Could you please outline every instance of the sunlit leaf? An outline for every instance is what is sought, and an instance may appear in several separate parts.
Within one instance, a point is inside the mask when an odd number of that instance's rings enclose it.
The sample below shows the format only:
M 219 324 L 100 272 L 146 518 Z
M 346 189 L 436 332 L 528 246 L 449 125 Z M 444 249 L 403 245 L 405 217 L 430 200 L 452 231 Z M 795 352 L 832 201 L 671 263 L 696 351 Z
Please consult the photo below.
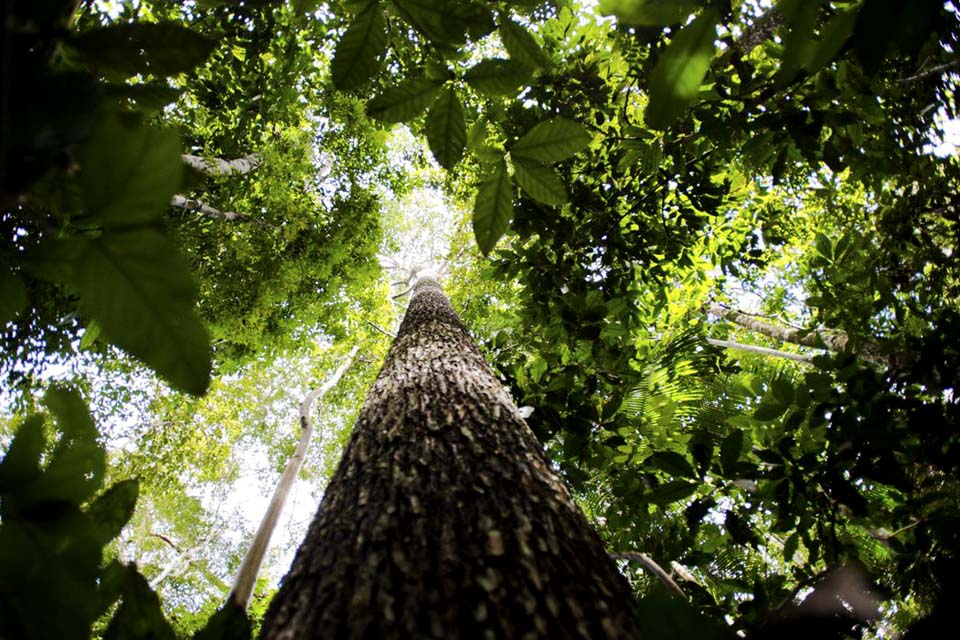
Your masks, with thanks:
M 652 72 L 648 87 L 650 98 L 645 111 L 645 123 L 653 129 L 664 129 L 675 119 L 696 99 L 701 84 L 712 61 L 715 49 L 716 25 L 719 19 L 719 12 L 712 7 L 705 10 L 691 23 L 682 28 L 666 49 Z
M 512 145 L 510 149 L 512 158 L 524 158 L 544 163 L 551 163 L 565 160 L 588 146 L 591 138 L 582 125 L 573 121 L 560 117 L 537 124 Z
M 526 29 L 508 18 L 503 18 L 500 23 L 499 30 L 501 40 L 511 59 L 531 68 L 549 68 L 550 60 L 531 33 Z

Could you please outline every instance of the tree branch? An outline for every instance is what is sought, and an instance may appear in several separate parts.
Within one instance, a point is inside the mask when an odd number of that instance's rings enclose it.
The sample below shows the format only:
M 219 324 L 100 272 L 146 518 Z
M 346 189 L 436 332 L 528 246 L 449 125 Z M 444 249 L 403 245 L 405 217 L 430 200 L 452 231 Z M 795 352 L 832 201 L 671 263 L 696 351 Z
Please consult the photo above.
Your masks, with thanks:
M 729 341 L 707 338 L 707 342 L 712 345 L 724 348 L 733 349 L 768 356 L 788 359 L 809 364 L 815 356 L 813 355 L 800 354 L 758 346 Z
M 256 169 L 262 162 L 260 154 L 255 153 L 247 156 L 231 160 L 216 158 L 207 158 L 186 154 L 181 156 L 184 163 L 197 171 L 209 176 L 222 177 L 234 175 L 244 175 Z
M 619 552 L 608 554 L 612 559 L 635 560 L 639 562 L 642 566 L 656 576 L 664 586 L 678 594 L 682 598 L 686 600 L 687 596 L 669 574 L 652 559 L 644 553 L 636 552 Z
M 202 214 L 207 217 L 221 220 L 246 222 L 252 220 L 249 215 L 235 212 L 223 212 L 207 205 L 197 200 L 188 198 L 181 195 L 174 195 L 171 201 L 171 206 L 197 212 Z

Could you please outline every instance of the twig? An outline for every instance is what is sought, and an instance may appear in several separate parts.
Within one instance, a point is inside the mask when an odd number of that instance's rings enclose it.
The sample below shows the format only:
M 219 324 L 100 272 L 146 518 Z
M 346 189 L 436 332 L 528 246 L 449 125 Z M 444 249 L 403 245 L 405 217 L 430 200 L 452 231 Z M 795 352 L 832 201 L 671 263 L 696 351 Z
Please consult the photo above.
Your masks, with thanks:
M 960 59 L 958 59 L 953 61 L 939 65 L 918 74 L 897 80 L 898 83 L 905 84 L 926 78 L 938 74 L 955 67 L 960 66 Z
M 369 326 L 378 331 L 384 335 L 392 339 L 396 339 L 396 335 L 389 332 L 374 323 L 370 321 L 365 321 Z
M 612 559 L 635 560 L 639 562 L 645 568 L 657 577 L 664 586 L 678 594 L 682 599 L 688 599 L 684 592 L 668 573 L 646 554 L 639 552 L 619 552 L 608 554 Z
M 180 547 L 172 541 L 173 540 L 164 534 L 156 532 L 151 531 L 147 534 L 150 536 L 155 537 L 163 541 L 173 549 L 179 553 L 181 552 Z

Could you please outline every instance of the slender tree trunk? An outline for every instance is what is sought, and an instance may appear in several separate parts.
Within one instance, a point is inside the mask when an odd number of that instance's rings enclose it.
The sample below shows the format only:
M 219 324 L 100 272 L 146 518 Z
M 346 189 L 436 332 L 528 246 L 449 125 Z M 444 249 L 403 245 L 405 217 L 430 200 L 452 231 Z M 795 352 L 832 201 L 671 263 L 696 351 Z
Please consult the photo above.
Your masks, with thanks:
M 718 347 L 744 351 L 761 355 L 782 358 L 805 363 L 811 363 L 814 356 L 806 354 L 801 354 L 751 345 L 736 342 L 707 338 L 707 343 Z
M 228 597 L 244 610 L 248 605 L 260 569 L 274 531 L 296 477 L 302 465 L 314 431 L 313 425 L 310 419 L 310 409 L 315 402 L 336 386 L 351 365 L 360 347 L 355 345 L 342 364 L 325 383 L 307 395 L 300 404 L 299 411 L 301 434 L 298 444 L 281 477 L 259 527 L 239 569 L 232 590 Z
M 773 324 L 736 310 L 715 305 L 711 305 L 708 310 L 710 314 L 730 321 L 746 329 L 784 342 L 817 348 L 825 348 L 835 352 L 843 351 L 850 342 L 849 336 L 842 331 L 826 329 L 817 330 L 809 333 L 796 329 Z M 857 356 L 868 362 L 881 366 L 886 366 L 888 360 L 883 354 L 879 346 L 872 343 L 862 343 L 856 352 Z
M 247 221 L 251 219 L 249 215 L 235 212 L 224 212 L 203 203 L 198 200 L 193 199 L 180 195 L 174 195 L 171 200 L 170 205 L 174 207 L 195 211 L 209 218 L 231 221 Z
M 369 392 L 342 459 L 305 540 L 265 618 L 262 638 L 639 638 L 638 623 L 630 589 L 549 462 L 537 440 L 471 340 L 434 279 L 422 278 L 417 284 L 402 325 L 378 377 Z

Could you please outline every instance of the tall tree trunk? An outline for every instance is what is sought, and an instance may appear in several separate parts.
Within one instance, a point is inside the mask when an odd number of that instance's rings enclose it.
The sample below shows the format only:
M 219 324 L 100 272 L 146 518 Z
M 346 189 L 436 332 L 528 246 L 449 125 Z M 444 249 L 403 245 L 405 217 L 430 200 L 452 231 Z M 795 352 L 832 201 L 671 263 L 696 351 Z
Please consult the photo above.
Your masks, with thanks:
M 380 373 L 369 392 L 342 459 L 308 533 L 261 627 L 263 638 L 634 638 L 640 636 L 631 590 L 542 451 L 542 447 L 472 341 L 435 280 L 423 277 L 417 284 L 403 322 Z

